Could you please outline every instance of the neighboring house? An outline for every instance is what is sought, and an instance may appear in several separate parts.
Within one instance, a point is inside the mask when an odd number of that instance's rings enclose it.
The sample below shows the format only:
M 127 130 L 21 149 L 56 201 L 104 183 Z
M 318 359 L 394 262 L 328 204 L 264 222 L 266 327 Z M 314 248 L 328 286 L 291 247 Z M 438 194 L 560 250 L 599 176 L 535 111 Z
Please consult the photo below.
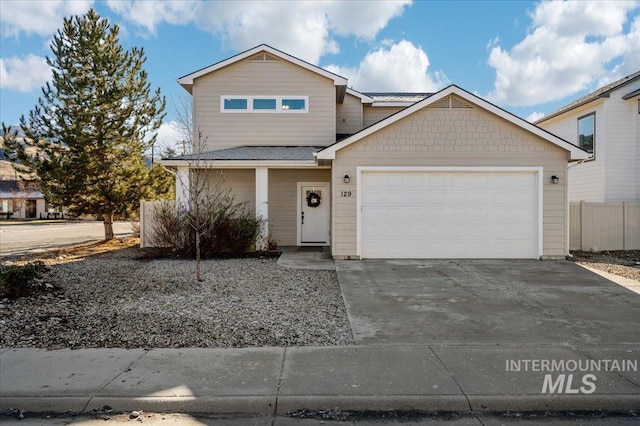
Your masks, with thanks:
M 0 180 L 0 218 L 12 218 L 16 219 L 43 218 L 47 218 L 47 204 L 42 193 L 40 191 L 38 186 L 32 181 Z
M 537 121 L 538 126 L 584 148 L 592 154 L 590 159 L 580 164 L 572 165 L 569 170 L 569 201 L 608 202 L 617 202 L 621 201 L 640 202 L 640 71 L 639 71 L 599 89 L 567 105 Z
M 177 170 L 177 202 L 185 202 L 189 169 L 198 168 L 201 174 L 215 168 L 223 171 L 239 202 L 244 201 L 268 222 L 271 237 L 281 245 L 330 245 L 334 258 L 524 258 L 561 257 L 568 253 L 567 163 L 589 158 L 585 151 L 453 85 L 433 94 L 402 94 L 360 93 L 349 88 L 347 79 L 268 46 L 262 45 L 180 78 L 178 82 L 193 96 L 194 135 L 200 133 L 207 144 L 206 153 L 162 159 L 162 164 Z

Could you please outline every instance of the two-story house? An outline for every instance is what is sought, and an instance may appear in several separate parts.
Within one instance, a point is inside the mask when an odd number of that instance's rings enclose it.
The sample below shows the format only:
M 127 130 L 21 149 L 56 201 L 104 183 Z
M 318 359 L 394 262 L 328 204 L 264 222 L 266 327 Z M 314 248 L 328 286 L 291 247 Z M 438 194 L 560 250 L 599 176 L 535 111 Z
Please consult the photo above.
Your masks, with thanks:
M 161 163 L 176 170 L 178 203 L 188 197 L 187 175 L 195 167 L 203 174 L 213 169 L 222 170 L 238 201 L 246 201 L 256 214 L 267 221 L 271 237 L 281 245 L 330 245 L 334 258 L 534 258 L 564 256 L 568 251 L 567 162 L 587 159 L 589 153 L 454 85 L 433 94 L 413 93 L 360 93 L 350 88 L 347 79 L 263 44 L 254 48 L 180 78 L 178 82 L 193 96 L 193 132 L 206 142 L 205 152 L 165 159 Z
M 640 70 L 630 75 L 598 89 L 546 116 L 536 122 L 537 125 L 587 150 L 591 155 L 589 159 L 569 167 L 569 201 L 608 202 L 626 201 L 640 202 Z

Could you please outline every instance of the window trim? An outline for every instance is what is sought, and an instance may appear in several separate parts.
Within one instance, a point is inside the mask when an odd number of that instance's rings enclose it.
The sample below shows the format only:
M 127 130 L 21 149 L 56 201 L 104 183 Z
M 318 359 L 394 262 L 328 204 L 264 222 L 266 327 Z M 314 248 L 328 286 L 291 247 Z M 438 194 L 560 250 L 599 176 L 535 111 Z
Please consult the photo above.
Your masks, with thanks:
M 586 161 L 591 161 L 595 160 L 596 154 L 596 110 L 589 113 L 578 117 L 577 116 L 576 122 L 577 136 L 576 145 L 582 149 L 584 149 L 580 144 L 580 122 L 581 120 L 591 116 L 593 117 L 593 152 L 590 153 L 591 157 Z
M 290 95 L 279 96 L 259 95 L 220 95 L 220 113 L 243 113 L 282 114 L 304 114 L 309 112 L 309 96 Z M 276 103 L 276 109 L 253 109 L 253 99 L 275 99 Z M 225 109 L 225 99 L 243 99 L 247 100 L 247 109 Z M 282 109 L 282 103 L 283 99 L 290 100 L 303 100 L 305 105 L 305 109 Z

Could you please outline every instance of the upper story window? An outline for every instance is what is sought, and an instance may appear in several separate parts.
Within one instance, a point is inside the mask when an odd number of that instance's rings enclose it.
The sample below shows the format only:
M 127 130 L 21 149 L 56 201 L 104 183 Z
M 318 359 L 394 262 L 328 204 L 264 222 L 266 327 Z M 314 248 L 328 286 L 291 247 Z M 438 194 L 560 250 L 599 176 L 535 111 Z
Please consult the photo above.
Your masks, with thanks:
M 277 103 L 276 99 L 270 98 L 253 98 L 253 110 L 257 110 L 274 111 L 277 109 Z
M 223 101 L 223 109 L 226 110 L 246 110 L 248 106 L 248 104 L 247 99 L 235 98 L 225 98 Z
M 594 153 L 595 143 L 595 112 L 578 118 L 578 146 L 592 154 Z
M 308 113 L 308 96 L 246 96 L 224 95 L 221 98 L 221 112 L 260 113 Z

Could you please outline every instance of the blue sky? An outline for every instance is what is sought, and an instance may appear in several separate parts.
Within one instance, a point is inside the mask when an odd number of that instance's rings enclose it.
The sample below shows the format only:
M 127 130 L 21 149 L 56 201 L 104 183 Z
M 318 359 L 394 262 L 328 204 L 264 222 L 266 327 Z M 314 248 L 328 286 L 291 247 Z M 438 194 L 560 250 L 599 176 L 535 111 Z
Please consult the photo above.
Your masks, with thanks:
M 640 70 L 640 1 L 565 2 L 559 1 L 389 1 L 268 2 L 264 1 L 131 1 L 50 0 L 46 1 L 0 1 L 0 120 L 7 124 L 14 124 L 35 105 L 42 86 L 51 74 L 43 59 L 50 54 L 49 42 L 65 16 L 84 13 L 90 6 L 121 28 L 121 43 L 126 47 L 144 47 L 148 59 L 146 68 L 153 86 L 160 87 L 169 102 L 187 94 L 176 82 L 176 78 L 260 44 L 265 43 L 347 77 L 354 89 L 364 91 L 435 91 L 454 83 L 524 118 L 533 120 L 611 81 Z M 172 126 L 175 115 L 170 105 L 159 138 L 164 145 L 179 137 Z

